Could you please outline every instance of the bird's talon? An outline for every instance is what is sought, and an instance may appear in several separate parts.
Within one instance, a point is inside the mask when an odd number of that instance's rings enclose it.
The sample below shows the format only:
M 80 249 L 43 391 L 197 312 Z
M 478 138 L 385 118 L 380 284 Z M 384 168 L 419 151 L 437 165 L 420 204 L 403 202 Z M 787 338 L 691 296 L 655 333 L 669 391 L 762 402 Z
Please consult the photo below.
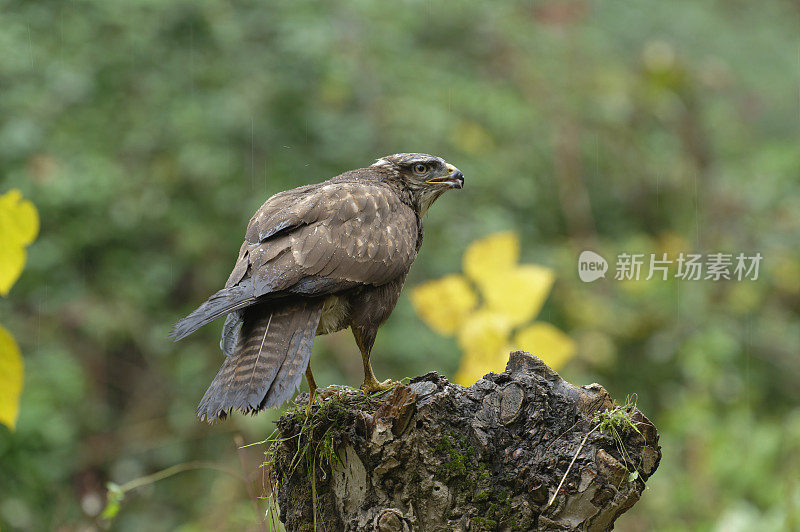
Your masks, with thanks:
M 361 390 L 367 395 L 377 392 L 381 392 L 389 390 L 396 386 L 399 383 L 390 379 L 380 382 L 374 380 L 371 382 L 366 382 L 361 386 Z

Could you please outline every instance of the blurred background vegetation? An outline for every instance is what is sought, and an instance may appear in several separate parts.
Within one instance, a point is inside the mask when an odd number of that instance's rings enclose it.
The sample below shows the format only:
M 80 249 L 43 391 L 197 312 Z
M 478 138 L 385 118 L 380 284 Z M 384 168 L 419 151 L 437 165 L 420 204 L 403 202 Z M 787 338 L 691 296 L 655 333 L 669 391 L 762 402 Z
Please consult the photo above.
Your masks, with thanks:
M 217 346 L 220 323 L 176 345 L 165 339 L 171 324 L 221 286 L 232 266 L 249 216 L 271 193 L 324 179 L 399 150 L 439 154 L 465 171 L 466 188 L 441 199 L 427 217 L 425 245 L 406 286 L 461 271 L 461 257 L 470 241 L 507 229 L 520 235 L 522 261 L 553 268 L 556 283 L 538 319 L 552 323 L 576 341 L 577 353 L 560 371 L 574 383 L 602 382 L 618 401 L 631 392 L 661 431 L 664 458 L 641 501 L 618 523 L 618 530 L 797 530 L 800 526 L 800 174 L 798 85 L 800 5 L 795 1 L 631 1 L 403 2 L 42 1 L 0 0 L 0 194 L 16 187 L 40 210 L 41 228 L 24 273 L 0 306 L 0 321 L 18 340 L 26 364 L 26 379 L 16 431 L 0 426 L 0 529 L 5 530 L 92 530 L 104 503 L 106 481 L 123 482 L 181 463 L 206 460 L 240 474 L 256 469 L 262 449 L 236 450 L 236 435 L 251 443 L 270 434 L 277 411 L 206 426 L 194 418 L 194 408 L 223 359 Z M 114 524 L 115 530 L 241 530 L 258 519 L 246 482 L 216 470 L 190 470 L 129 493 Z M 576 265 L 581 250 L 590 248 L 611 260 L 619 253 L 760 252 L 764 258 L 758 282 L 578 280 Z M 460 362 L 457 342 L 431 331 L 414 312 L 406 292 L 377 341 L 373 358 L 377 376 L 398 378 L 435 370 L 453 376 Z M 313 354 L 318 383 L 360 384 L 361 364 L 349 332 L 318 340 Z

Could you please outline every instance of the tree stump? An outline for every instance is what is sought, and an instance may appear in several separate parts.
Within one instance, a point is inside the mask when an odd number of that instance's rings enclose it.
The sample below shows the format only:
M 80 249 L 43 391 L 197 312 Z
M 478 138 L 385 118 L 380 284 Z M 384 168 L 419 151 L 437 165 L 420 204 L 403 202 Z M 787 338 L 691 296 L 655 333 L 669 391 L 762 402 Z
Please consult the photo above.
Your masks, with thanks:
M 367 397 L 355 390 L 340 388 L 307 409 L 307 394 L 298 397 L 295 407 L 278 420 L 279 437 L 275 440 L 271 468 L 282 520 L 289 531 L 319 530 L 330 531 L 581 530 L 610 530 L 618 517 L 636 503 L 662 457 L 654 424 L 632 406 L 618 407 L 601 385 L 573 386 L 537 358 L 519 350 L 511 354 L 505 373 L 490 373 L 470 387 L 456 385 L 434 372 L 421 376 L 378 397 Z M 603 415 L 615 408 L 633 422 L 633 426 L 600 426 Z

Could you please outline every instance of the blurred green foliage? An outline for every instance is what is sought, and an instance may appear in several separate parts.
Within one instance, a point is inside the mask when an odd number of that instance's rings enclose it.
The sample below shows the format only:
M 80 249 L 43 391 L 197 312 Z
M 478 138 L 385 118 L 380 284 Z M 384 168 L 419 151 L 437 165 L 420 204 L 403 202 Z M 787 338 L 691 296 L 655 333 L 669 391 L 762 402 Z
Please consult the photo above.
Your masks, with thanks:
M 235 435 L 257 442 L 270 433 L 276 412 L 206 427 L 195 420 L 193 409 L 222 361 L 215 325 L 176 345 L 165 339 L 171 324 L 220 287 L 232 267 L 246 222 L 264 198 L 280 190 L 320 180 L 400 150 L 439 154 L 465 171 L 466 189 L 442 198 L 426 219 L 426 243 L 407 283 L 411 286 L 458 270 L 467 243 L 498 230 L 516 230 L 522 238 L 522 260 L 554 268 L 557 283 L 541 315 L 578 341 L 578 354 L 561 372 L 573 382 L 602 382 L 617 399 L 638 392 L 640 408 L 660 427 L 665 458 L 639 504 L 619 522 L 619 530 L 790 530 L 800 528 L 800 151 L 798 147 L 797 53 L 799 8 L 797 2 L 693 1 L 384 2 L 50 1 L 0 1 L 0 193 L 16 187 L 40 209 L 42 228 L 21 278 L 0 306 L 0 320 L 19 341 L 28 371 L 16 433 L 0 427 L 0 529 L 12 530 L 86 530 L 98 521 L 108 480 L 119 484 L 179 463 L 204 460 L 250 473 L 261 460 L 257 446 L 236 452 Z M 182 473 L 127 494 L 115 523 L 115 530 L 240 530 L 255 522 L 260 473 L 254 472 L 251 485 L 209 469 Z M 621 252 L 760 252 L 765 258 L 756 282 L 602 281 L 584 285 L 576 276 L 577 255 L 589 248 L 611 259 Z M 458 365 L 458 348 L 422 325 L 405 295 L 375 346 L 374 366 L 381 379 L 437 370 L 452 376 Z M 314 357 L 318 383 L 359 384 L 361 365 L 352 339 L 344 332 L 316 342 Z

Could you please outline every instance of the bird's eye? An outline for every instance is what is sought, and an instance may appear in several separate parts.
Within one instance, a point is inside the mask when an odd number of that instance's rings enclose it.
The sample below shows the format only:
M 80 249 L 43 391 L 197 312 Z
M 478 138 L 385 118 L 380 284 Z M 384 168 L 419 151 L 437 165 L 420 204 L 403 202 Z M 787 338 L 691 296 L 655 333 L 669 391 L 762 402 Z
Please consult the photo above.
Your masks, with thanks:
M 421 164 L 416 164 L 414 167 L 414 172 L 417 174 L 425 174 L 427 171 L 427 167 L 426 165 L 419 163 Z

